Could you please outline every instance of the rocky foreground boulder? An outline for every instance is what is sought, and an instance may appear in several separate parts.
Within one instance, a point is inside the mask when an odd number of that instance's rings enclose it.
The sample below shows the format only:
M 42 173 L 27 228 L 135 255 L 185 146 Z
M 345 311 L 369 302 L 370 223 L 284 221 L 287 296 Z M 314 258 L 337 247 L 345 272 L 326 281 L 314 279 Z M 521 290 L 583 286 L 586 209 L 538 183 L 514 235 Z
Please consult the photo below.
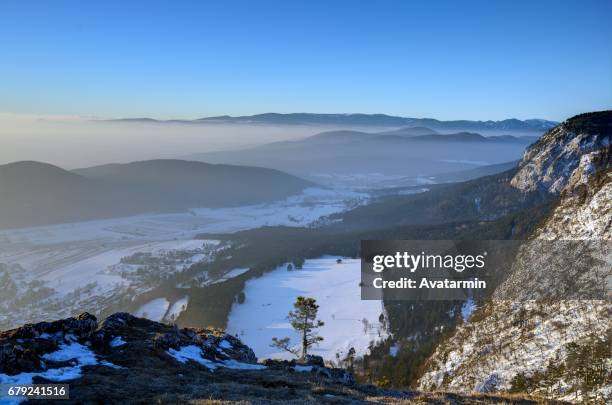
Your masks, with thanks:
M 391 390 L 355 383 L 351 374 L 345 370 L 326 367 L 320 358 L 312 357 L 306 362 L 268 360 L 260 364 L 251 349 L 235 337 L 215 329 L 180 328 L 117 312 L 99 323 L 95 317 L 85 312 L 73 318 L 27 325 L 0 333 L 0 384 L 66 383 L 70 385 L 70 399 L 61 403 L 217 403 L 221 401 L 248 403 L 509 403 L 529 403 L 534 401 L 519 397 L 476 396 Z

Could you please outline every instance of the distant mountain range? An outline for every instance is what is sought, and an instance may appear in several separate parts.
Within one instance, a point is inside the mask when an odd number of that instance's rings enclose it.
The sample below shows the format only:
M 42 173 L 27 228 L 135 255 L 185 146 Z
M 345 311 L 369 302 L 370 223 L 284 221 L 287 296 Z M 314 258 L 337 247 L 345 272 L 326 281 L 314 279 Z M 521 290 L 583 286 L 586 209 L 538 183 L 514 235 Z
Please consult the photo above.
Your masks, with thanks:
M 126 118 L 113 121 L 163 123 L 188 123 L 192 124 L 205 123 L 234 124 L 298 125 L 340 126 L 349 127 L 369 126 L 376 127 L 427 127 L 435 130 L 454 131 L 513 131 L 542 133 L 556 126 L 558 122 L 539 119 L 520 120 L 512 118 L 499 121 L 481 121 L 459 120 L 445 121 L 429 118 L 414 118 L 394 116 L 383 114 L 331 114 L 299 113 L 281 114 L 276 112 L 246 116 L 232 116 L 228 115 L 202 118 L 193 120 L 157 120 L 149 118 Z
M 224 207 L 254 204 L 274 201 L 300 192 L 312 183 L 275 170 L 252 167 L 210 164 L 177 160 L 152 160 L 125 164 L 112 164 L 70 171 L 48 164 L 30 161 L 18 162 L 0 166 L 0 228 L 10 228 L 115 217 L 151 212 L 168 212 L 200 207 Z

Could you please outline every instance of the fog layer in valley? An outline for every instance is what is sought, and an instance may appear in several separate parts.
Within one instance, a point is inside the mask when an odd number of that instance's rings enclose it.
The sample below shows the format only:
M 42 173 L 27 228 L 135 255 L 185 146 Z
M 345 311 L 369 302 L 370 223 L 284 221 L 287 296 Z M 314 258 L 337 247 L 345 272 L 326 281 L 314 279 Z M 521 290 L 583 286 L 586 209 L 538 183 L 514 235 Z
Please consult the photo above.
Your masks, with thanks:
M 0 164 L 23 160 L 34 160 L 53 164 L 66 169 L 72 169 L 110 163 L 118 163 L 161 158 L 173 158 L 195 153 L 241 148 L 269 142 L 301 138 L 323 131 L 326 127 L 298 126 L 286 126 L 203 124 L 184 124 L 107 121 L 94 121 L 73 117 L 35 117 L 0 113 Z

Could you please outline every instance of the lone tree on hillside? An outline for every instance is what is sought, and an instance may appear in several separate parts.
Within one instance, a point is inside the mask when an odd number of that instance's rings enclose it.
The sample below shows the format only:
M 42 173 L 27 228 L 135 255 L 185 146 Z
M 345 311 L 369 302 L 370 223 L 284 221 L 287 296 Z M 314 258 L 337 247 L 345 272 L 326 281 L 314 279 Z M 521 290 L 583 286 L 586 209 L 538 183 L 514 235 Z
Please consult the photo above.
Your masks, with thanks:
M 271 346 L 279 348 L 291 353 L 303 360 L 305 359 L 308 353 L 308 349 L 315 344 L 323 340 L 323 337 L 318 336 L 316 330 L 324 325 L 323 321 L 316 319 L 319 306 L 314 298 L 310 298 L 298 296 L 294 304 L 294 310 L 289 312 L 287 319 L 290 321 L 291 325 L 301 336 L 301 354 L 298 348 L 292 347 L 289 336 L 281 339 L 273 338 Z

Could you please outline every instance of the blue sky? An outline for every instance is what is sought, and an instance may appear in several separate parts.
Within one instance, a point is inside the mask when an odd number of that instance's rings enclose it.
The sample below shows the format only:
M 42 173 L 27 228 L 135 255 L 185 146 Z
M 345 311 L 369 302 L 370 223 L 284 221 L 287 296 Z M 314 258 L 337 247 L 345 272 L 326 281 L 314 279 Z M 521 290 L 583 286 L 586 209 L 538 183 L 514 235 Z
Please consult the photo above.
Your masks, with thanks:
M 109 117 L 195 118 L 223 114 L 239 115 L 267 112 L 359 112 L 448 119 L 542 118 L 560 120 L 580 112 L 612 107 L 612 0 L 540 1 L 229 1 L 90 1 L 0 1 L 0 111 L 17 113 L 64 114 Z

